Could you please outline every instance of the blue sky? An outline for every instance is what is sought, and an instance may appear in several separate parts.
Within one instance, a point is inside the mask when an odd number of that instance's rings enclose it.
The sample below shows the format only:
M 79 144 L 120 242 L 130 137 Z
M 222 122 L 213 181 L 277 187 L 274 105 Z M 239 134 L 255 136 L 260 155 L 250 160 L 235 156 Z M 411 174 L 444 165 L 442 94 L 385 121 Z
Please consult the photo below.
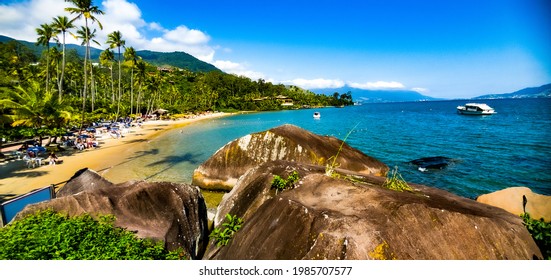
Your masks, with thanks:
M 543 0 L 432 1 L 425 0 L 407 1 L 346 1 L 291 1 L 287 0 L 273 1 L 186 1 L 105 0 L 93 2 L 107 13 L 99 18 L 105 29 L 98 32 L 101 43 L 109 32 L 120 29 L 127 42 L 127 46 L 160 51 L 185 51 L 228 72 L 278 83 L 293 84 L 311 89 L 346 85 L 374 89 L 415 89 L 429 96 L 447 98 L 461 98 L 493 93 L 505 93 L 528 87 L 551 83 L 551 1 Z M 0 34 L 26 40 L 36 40 L 35 27 L 62 13 L 68 4 L 59 0 L 22 0 L 16 1 L 2 1 L 0 5 Z

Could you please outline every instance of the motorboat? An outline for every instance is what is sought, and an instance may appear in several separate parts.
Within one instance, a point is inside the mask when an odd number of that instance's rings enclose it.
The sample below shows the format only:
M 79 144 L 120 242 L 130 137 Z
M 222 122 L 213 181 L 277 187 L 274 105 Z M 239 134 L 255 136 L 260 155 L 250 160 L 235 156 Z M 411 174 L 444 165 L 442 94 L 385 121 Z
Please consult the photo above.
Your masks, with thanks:
M 458 106 L 456 111 L 460 114 L 471 115 L 489 115 L 494 114 L 496 113 L 494 109 L 486 104 L 482 103 L 468 103 L 463 106 Z
M 314 112 L 313 117 L 315 119 L 320 119 L 321 116 L 319 112 Z

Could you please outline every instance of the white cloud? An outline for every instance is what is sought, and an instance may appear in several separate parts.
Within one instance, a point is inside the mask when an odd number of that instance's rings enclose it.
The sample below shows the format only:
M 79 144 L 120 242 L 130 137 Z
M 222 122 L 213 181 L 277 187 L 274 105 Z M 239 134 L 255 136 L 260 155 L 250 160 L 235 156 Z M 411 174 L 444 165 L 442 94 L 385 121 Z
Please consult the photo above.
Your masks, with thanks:
M 425 93 L 430 92 L 430 90 L 426 88 L 416 87 L 415 87 L 410 90 L 416 91 L 420 93 Z
M 44 23 L 50 23 L 54 17 L 66 13 L 63 8 L 67 7 L 67 2 L 56 0 L 29 0 L 31 1 L 17 2 L 9 4 L 0 4 L 0 34 L 18 39 L 32 42 L 36 41 L 37 35 L 35 29 Z
M 226 61 L 218 60 L 213 62 L 213 65 L 217 67 L 219 69 L 225 72 L 233 74 L 240 76 L 244 76 L 250 78 L 251 80 L 266 79 L 264 74 L 260 72 L 249 70 L 247 66 L 243 64 L 230 61 Z M 272 82 L 271 79 L 270 82 Z
M 161 26 L 162 25 L 156 22 L 150 22 L 148 26 L 150 30 L 161 31 L 167 31 Z
M 325 79 L 321 78 L 313 79 L 309 79 L 297 78 L 299 79 L 295 79 L 288 81 L 284 81 L 281 83 L 295 85 L 299 87 L 307 89 L 328 88 L 337 88 L 342 87 L 346 84 L 341 80 L 333 79 Z
M 166 32 L 163 37 L 168 40 L 186 45 L 199 45 L 206 44 L 210 40 L 209 36 L 198 30 L 189 29 L 185 26 L 178 26 L 176 29 Z
M 375 82 L 357 83 L 352 82 L 348 83 L 351 87 L 362 89 L 402 89 L 406 87 L 402 84 L 398 82 L 393 81 L 389 82 L 383 81 L 379 81 Z
M 104 15 L 95 15 L 105 28 L 101 31 L 97 24 L 90 24 L 91 29 L 96 29 L 96 36 L 95 40 L 102 44 L 101 48 L 107 48 L 105 42 L 109 33 L 120 30 L 127 45 L 139 50 L 145 49 L 164 52 L 183 51 L 209 63 L 213 62 L 215 53 L 214 47 L 209 46 L 210 37 L 204 32 L 181 25 L 171 30 L 165 29 L 159 22 L 146 22 L 142 17 L 141 11 L 137 5 L 126 0 L 106 0 L 101 3 L 100 10 L 104 11 Z M 30 1 L 17 2 L 9 4 L 0 4 L 0 34 L 14 38 L 34 42 L 37 37 L 35 29 L 43 23 L 51 23 L 54 17 L 61 15 L 65 15 L 70 18 L 75 17 L 64 10 L 71 5 L 67 2 L 58 0 L 28 0 Z M 81 44 L 71 36 L 67 36 L 67 43 Z M 148 36 L 147 31 L 155 31 L 157 36 Z M 84 20 L 74 22 L 78 26 L 84 25 Z

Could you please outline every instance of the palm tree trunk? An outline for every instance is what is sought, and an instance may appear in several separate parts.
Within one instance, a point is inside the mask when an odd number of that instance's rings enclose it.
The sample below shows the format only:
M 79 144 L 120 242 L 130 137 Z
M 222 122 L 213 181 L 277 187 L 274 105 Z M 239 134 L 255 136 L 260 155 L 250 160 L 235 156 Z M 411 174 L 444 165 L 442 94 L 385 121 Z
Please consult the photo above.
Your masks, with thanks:
M 61 101 L 63 92 L 63 86 L 65 67 L 66 62 L 65 57 L 65 52 L 66 48 L 65 43 L 65 32 L 63 32 L 63 38 L 62 57 L 62 67 L 60 80 L 58 82 L 59 97 L 59 101 Z
M 113 72 L 113 63 L 111 62 L 110 70 L 111 78 L 111 85 L 112 99 L 112 103 L 116 102 L 115 101 L 114 83 Z
M 89 44 L 89 37 L 87 25 L 87 18 L 85 17 L 86 37 L 86 48 L 84 64 L 84 87 L 82 102 L 82 117 L 80 126 L 80 130 L 82 130 L 84 124 L 85 118 L 85 107 L 86 103 L 87 85 L 87 55 L 89 52 L 90 45 Z
M 117 109 L 115 121 L 118 119 L 119 114 L 120 110 L 121 92 L 121 61 L 120 56 L 121 54 L 120 49 L 120 45 L 118 48 L 118 66 L 119 70 L 118 83 L 118 94 Z
M 96 90 L 94 77 L 93 74 L 93 65 L 94 64 L 90 63 L 91 83 L 91 112 L 95 111 L 94 110 L 95 96 L 95 90 Z M 89 57 L 91 57 L 90 55 L 89 53 Z
M 47 57 L 46 74 L 47 74 L 46 81 L 46 90 L 48 93 L 49 89 L 49 83 L 50 79 L 49 70 L 50 66 L 49 63 L 50 53 L 49 42 L 47 42 Z
M 130 111 L 130 115 L 134 114 L 133 113 L 133 73 L 134 65 L 132 65 L 131 74 L 131 100 L 130 104 L 131 106 Z

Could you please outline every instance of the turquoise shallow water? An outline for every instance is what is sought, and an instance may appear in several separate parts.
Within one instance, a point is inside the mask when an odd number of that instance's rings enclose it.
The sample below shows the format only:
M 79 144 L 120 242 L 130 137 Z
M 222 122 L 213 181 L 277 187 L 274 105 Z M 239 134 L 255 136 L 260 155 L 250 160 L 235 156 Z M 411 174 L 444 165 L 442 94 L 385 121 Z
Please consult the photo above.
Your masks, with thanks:
M 293 124 L 318 134 L 334 136 L 341 139 L 355 126 L 347 141 L 352 146 L 392 167 L 396 166 L 407 181 L 441 188 L 465 197 L 474 198 L 482 194 L 513 186 L 527 186 L 537 193 L 551 195 L 551 99 L 509 99 L 505 100 L 482 100 L 499 113 L 489 116 L 465 116 L 457 114 L 455 108 L 466 101 L 449 101 L 370 104 L 349 107 L 283 111 L 235 115 L 230 117 L 198 122 L 181 129 L 170 131 L 142 146 L 131 160 L 116 169 L 125 171 L 131 179 L 164 180 L 189 183 L 194 169 L 228 142 L 250 133 L 262 131 L 284 124 Z M 427 156 L 443 156 L 455 159 L 453 163 L 443 170 L 421 172 L 408 161 Z M 321 111 L 321 119 L 316 120 L 311 117 L 314 111 Z

